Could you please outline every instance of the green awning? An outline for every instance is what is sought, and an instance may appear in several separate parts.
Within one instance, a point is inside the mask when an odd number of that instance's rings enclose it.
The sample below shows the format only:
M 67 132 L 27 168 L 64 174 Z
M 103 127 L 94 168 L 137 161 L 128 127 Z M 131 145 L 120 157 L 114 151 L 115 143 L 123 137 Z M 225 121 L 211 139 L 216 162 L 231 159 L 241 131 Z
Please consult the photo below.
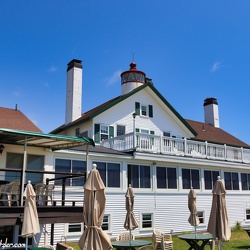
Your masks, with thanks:
M 95 144 L 93 140 L 89 138 L 85 137 L 77 137 L 67 136 L 55 134 L 48 134 L 37 132 L 32 132 L 20 130 L 14 130 L 10 129 L 0 128 L 0 143 L 5 144 L 24 145 L 26 140 L 28 146 L 47 148 L 54 150 L 64 149 L 85 145 L 90 145 L 95 146 Z

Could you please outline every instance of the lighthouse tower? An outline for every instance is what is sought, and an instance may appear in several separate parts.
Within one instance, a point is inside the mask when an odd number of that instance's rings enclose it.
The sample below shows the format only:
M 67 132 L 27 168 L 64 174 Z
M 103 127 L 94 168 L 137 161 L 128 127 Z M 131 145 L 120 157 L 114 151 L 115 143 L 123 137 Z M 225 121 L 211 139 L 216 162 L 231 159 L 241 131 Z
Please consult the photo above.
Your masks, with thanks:
M 129 70 L 122 73 L 121 74 L 121 81 L 122 91 L 122 95 L 126 94 L 136 88 L 144 84 L 146 75 L 145 73 L 136 69 L 136 65 L 133 61 L 130 65 L 130 69 Z

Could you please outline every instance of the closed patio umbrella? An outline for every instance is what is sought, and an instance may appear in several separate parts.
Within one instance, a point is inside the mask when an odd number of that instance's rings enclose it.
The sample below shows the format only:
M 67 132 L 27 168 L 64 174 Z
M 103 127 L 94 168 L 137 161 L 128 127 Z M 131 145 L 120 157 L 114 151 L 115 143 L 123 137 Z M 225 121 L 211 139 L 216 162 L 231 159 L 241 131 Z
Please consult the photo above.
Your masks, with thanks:
M 191 188 L 188 196 L 188 206 L 190 213 L 190 215 L 188 221 L 193 227 L 194 225 L 195 231 L 196 234 L 196 227 L 199 223 L 199 220 L 197 212 L 196 203 L 196 194 L 193 188 Z
M 112 248 L 111 241 L 110 237 L 102 230 L 101 226 L 102 226 L 105 209 L 106 200 L 104 188 L 105 189 L 104 184 L 100 176 L 99 172 L 96 168 L 96 164 L 93 164 L 93 167 L 89 174 L 89 175 L 84 186 L 84 193 L 83 218 L 85 227 L 84 232 L 79 240 L 78 244 L 81 250 L 108 250 Z
M 124 224 L 124 228 L 128 230 L 130 230 L 130 241 L 131 239 L 131 230 L 133 230 L 139 226 L 138 222 L 134 214 L 134 210 L 133 212 L 134 206 L 134 193 L 130 183 L 125 196 L 126 198 L 126 208 L 127 212 Z
M 222 249 L 222 241 L 226 241 L 230 240 L 231 234 L 231 230 L 228 217 L 225 197 L 226 191 L 219 175 L 218 178 L 214 186 L 212 191 L 213 195 L 211 210 L 207 230 L 209 233 L 213 235 L 213 239 L 215 240 L 217 238 L 220 242 L 220 249 Z
M 21 234 L 22 237 L 26 237 L 26 250 L 28 247 L 28 237 L 33 237 L 38 233 L 40 233 L 40 229 L 38 216 L 36 204 L 36 195 L 32 185 L 31 184 L 29 180 L 28 183 L 26 187 L 23 195 L 27 198 L 25 200 L 24 211 L 23 222 Z

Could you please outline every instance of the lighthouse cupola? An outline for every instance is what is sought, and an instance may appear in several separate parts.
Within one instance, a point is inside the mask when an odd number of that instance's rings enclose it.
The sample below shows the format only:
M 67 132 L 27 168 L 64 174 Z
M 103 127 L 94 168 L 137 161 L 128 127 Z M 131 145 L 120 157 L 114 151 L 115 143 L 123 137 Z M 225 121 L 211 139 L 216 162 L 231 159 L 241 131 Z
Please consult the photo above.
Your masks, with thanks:
M 136 69 L 136 65 L 133 61 L 130 65 L 130 69 L 122 73 L 121 74 L 121 81 L 122 91 L 122 95 L 126 94 L 136 88 L 144 84 L 146 75 L 145 73 Z

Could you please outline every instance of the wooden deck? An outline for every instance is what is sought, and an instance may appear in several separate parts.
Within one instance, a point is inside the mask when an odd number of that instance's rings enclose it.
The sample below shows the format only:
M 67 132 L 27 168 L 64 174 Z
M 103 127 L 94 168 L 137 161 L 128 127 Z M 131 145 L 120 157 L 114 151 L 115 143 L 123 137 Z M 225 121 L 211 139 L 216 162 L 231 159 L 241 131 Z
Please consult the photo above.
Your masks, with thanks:
M 39 219 L 40 224 L 45 224 L 66 223 L 72 223 L 83 222 L 83 207 L 81 206 L 38 206 L 37 208 Z M 0 225 L 19 225 L 21 224 L 23 219 L 24 207 L 22 206 L 0 206 Z

